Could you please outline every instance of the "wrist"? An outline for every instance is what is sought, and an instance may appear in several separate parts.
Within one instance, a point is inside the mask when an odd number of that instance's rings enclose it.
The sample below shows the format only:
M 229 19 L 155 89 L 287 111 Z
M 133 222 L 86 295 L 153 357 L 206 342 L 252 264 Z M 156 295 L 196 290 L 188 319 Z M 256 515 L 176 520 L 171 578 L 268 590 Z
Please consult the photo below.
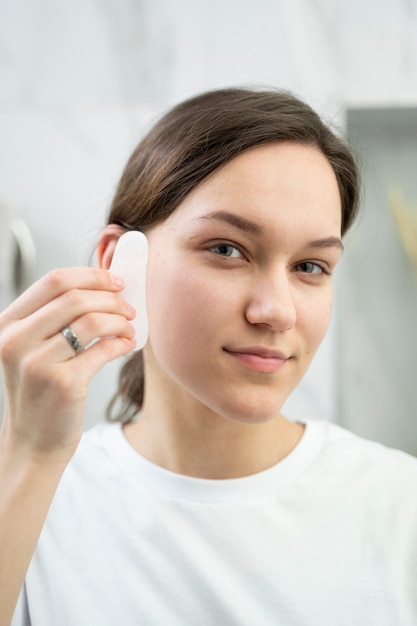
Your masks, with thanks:
M 58 447 L 60 448 L 44 445 L 38 445 L 29 437 L 11 431 L 3 424 L 0 430 L 0 462 L 10 468 L 16 470 L 24 468 L 28 468 L 32 471 L 43 471 L 48 468 L 49 469 L 56 468 L 57 473 L 62 473 L 70 461 L 76 450 L 77 444 L 65 445 Z

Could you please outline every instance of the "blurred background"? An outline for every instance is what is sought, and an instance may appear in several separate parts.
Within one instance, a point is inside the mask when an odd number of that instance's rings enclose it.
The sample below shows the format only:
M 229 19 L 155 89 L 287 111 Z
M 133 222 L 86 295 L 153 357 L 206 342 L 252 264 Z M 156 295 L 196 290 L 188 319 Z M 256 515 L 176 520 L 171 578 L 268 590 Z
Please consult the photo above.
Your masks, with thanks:
M 54 267 L 95 264 L 94 249 L 118 179 L 129 154 L 150 124 L 171 105 L 202 90 L 233 85 L 282 87 L 305 99 L 330 123 L 348 137 L 361 161 L 364 187 L 362 215 L 346 240 L 346 251 L 337 275 L 335 310 L 331 328 L 307 376 L 285 407 L 288 417 L 331 420 L 365 436 L 417 455 L 417 0 L 178 0 L 0 0 L 0 309 L 5 307 L 20 290 Z M 87 407 L 86 428 L 102 420 L 107 402 L 115 389 L 120 361 L 107 365 L 92 382 Z

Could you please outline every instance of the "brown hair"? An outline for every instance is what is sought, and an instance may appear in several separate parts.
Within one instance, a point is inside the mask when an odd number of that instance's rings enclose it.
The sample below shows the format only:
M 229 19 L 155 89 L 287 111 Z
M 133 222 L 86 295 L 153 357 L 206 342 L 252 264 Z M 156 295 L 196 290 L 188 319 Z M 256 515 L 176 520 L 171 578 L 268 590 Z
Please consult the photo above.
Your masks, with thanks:
M 134 150 L 125 168 L 116 191 L 107 223 L 118 223 L 129 229 L 142 230 L 166 218 L 190 192 L 212 173 L 234 157 L 253 146 L 280 141 L 292 141 L 316 147 L 325 155 L 334 171 L 340 193 L 342 209 L 342 236 L 347 232 L 357 213 L 359 194 L 358 171 L 352 154 L 347 146 L 320 118 L 308 105 L 287 92 L 271 90 L 260 90 L 231 88 L 207 92 L 179 104 L 161 118 Z M 120 372 L 119 389 L 107 411 L 108 418 L 126 422 L 131 421 L 141 408 L 143 399 L 143 355 L 137 351 L 125 364 Z

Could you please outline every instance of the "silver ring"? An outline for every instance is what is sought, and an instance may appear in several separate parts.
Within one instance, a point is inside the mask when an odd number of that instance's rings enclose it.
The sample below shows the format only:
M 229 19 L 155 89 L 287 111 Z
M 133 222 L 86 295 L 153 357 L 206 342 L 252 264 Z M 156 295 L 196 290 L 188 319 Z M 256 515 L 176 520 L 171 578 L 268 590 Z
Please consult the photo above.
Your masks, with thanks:
M 85 348 L 84 347 L 82 343 L 70 327 L 65 327 L 61 332 L 75 352 L 76 353 L 77 353 Z

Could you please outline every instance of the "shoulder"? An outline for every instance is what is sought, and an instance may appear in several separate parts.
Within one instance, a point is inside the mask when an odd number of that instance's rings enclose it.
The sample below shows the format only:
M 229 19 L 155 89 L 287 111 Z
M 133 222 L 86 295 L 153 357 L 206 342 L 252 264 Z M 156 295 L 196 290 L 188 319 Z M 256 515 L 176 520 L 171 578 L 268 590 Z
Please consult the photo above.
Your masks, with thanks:
M 79 489 L 79 493 L 100 488 L 104 484 L 114 481 L 120 472 L 119 467 L 111 453 L 112 445 L 116 445 L 118 438 L 122 437 L 121 424 L 100 423 L 84 433 L 74 456 L 65 471 L 58 490 L 58 494 Z
M 402 451 L 388 447 L 380 443 L 363 438 L 337 425 L 329 423 L 321 426 L 327 431 L 321 453 L 317 459 L 317 463 L 324 469 L 335 474 L 342 483 L 344 480 L 357 485 L 357 489 L 372 491 L 379 494 L 384 493 L 392 499 L 402 499 L 406 496 L 410 496 L 417 509 L 417 458 Z
M 379 442 L 367 439 L 356 434 L 336 424 L 328 423 L 326 425 L 327 434 L 326 439 L 326 447 L 329 452 L 334 452 L 348 454 L 354 453 L 360 459 L 366 462 L 388 463 L 393 466 L 405 466 L 409 467 L 411 471 L 417 471 L 417 458 L 403 451 L 389 447 Z

